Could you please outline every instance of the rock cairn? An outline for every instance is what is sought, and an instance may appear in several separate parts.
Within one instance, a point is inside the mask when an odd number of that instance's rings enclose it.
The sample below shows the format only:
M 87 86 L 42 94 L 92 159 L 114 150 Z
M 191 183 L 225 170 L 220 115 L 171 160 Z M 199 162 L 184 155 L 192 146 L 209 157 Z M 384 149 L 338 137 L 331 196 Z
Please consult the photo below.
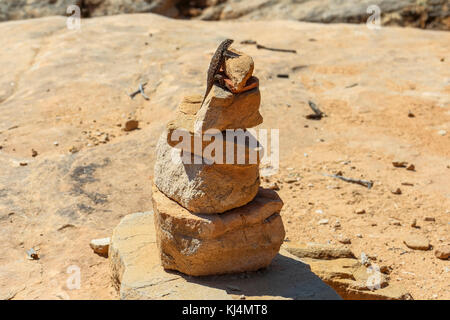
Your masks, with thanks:
M 280 213 L 283 203 L 275 191 L 260 188 L 259 165 L 261 151 L 255 137 L 246 130 L 262 123 L 263 119 L 259 112 L 260 96 L 257 77 L 252 76 L 254 67 L 253 58 L 233 49 L 237 56 L 226 60 L 221 71 L 225 79 L 225 86 L 215 85 L 202 106 L 202 95 L 186 96 L 179 105 L 175 119 L 169 122 L 158 142 L 152 195 L 157 241 L 163 268 L 171 270 L 177 270 L 185 274 L 197 276 L 252 271 L 268 266 L 279 250 L 285 235 Z M 246 139 L 236 138 L 229 132 L 242 134 Z

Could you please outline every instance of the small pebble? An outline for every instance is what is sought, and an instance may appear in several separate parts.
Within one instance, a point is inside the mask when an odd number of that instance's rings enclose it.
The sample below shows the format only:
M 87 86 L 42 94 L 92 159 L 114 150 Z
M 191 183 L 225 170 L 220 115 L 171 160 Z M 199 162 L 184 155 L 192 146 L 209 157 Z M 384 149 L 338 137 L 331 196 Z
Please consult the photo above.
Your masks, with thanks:
M 430 244 L 428 240 L 423 236 L 417 234 L 413 234 L 408 236 L 403 241 L 408 248 L 416 250 L 427 250 L 430 248 Z
M 446 245 L 448 246 L 441 246 L 437 248 L 436 248 L 435 252 L 435 256 L 440 259 L 443 260 L 448 260 L 450 256 L 450 245 Z
M 77 148 L 74 146 L 72 146 L 69 150 L 70 153 L 77 153 L 79 151 L 78 148 Z
M 298 181 L 298 179 L 296 178 L 288 177 L 284 179 L 284 182 L 290 184 L 288 183 L 293 183 Z
M 327 219 L 323 219 L 319 220 L 318 224 L 320 225 L 324 225 L 328 224 L 329 220 Z
M 139 122 L 136 120 L 128 120 L 125 124 L 124 132 L 125 131 L 132 131 L 138 128 Z
M 392 162 L 392 163 L 394 167 L 403 168 L 407 166 L 407 162 L 401 161 L 396 161 Z
M 101 255 L 104 255 L 108 253 L 110 243 L 110 239 L 109 237 L 107 238 L 95 239 L 91 240 L 90 245 L 90 246 L 93 250 L 95 252 Z
M 382 265 L 380 268 L 380 272 L 384 274 L 390 274 L 392 270 L 392 268 L 391 267 L 386 265 Z
M 272 182 L 268 187 L 269 189 L 277 191 L 281 189 L 280 188 L 276 182 Z
M 34 248 L 30 248 L 30 249 L 26 251 L 28 258 L 28 259 L 33 260 L 39 260 L 39 256 L 37 252 L 36 252 Z
M 439 130 L 438 133 L 439 135 L 443 136 L 447 134 L 447 131 L 445 130 Z
M 343 236 L 341 235 L 337 238 L 338 242 L 339 242 L 343 244 L 351 244 L 351 239 Z

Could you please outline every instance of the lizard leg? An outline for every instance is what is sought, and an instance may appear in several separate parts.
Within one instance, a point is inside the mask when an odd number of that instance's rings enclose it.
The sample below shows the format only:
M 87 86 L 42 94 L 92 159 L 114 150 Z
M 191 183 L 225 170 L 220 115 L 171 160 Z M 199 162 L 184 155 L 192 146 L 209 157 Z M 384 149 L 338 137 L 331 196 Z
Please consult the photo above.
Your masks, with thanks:
M 225 83 L 223 75 L 219 74 L 216 74 L 214 77 L 215 81 L 218 83 L 221 88 L 225 88 Z
M 240 55 L 228 50 L 226 50 L 223 55 L 226 58 L 232 58 L 239 57 Z

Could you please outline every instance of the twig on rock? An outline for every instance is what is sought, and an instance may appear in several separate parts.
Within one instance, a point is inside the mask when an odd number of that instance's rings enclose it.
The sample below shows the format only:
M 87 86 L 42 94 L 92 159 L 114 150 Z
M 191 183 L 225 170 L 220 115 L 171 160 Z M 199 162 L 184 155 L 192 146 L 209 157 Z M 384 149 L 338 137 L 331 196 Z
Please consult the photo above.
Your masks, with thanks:
M 268 47 L 258 44 L 256 44 L 256 48 L 259 49 L 263 49 L 272 51 L 285 52 L 293 53 L 297 53 L 297 51 L 292 49 L 286 49 L 272 48 Z
M 141 94 L 145 100 L 149 100 L 149 97 L 145 95 L 144 90 L 144 88 L 142 84 L 139 84 L 139 90 Z
M 244 40 L 240 42 L 242 44 L 255 45 L 258 43 L 254 40 L 248 39 L 250 40 Z
M 249 39 L 250 40 L 244 40 L 240 42 L 241 44 L 256 45 L 256 48 L 259 49 L 263 49 L 273 51 L 284 52 L 293 53 L 297 53 L 297 51 L 292 49 L 287 49 L 273 48 L 264 46 L 257 43 L 257 41 Z
M 147 82 L 143 83 L 140 83 L 139 86 L 138 90 L 130 94 L 129 95 L 132 100 L 136 95 L 140 93 L 144 98 L 144 99 L 149 100 L 149 97 L 145 95 L 144 90 L 145 85 L 146 87 Z
M 308 101 L 308 103 L 311 109 L 313 110 L 314 114 L 310 114 L 305 117 L 308 119 L 320 120 L 322 117 L 326 116 L 325 113 L 324 113 L 318 108 L 314 102 L 310 101 Z
M 346 182 L 358 184 L 366 187 L 370 190 L 373 185 L 373 181 L 369 181 L 365 180 L 356 179 L 344 177 L 340 175 L 335 175 L 323 174 L 323 175 L 335 178 L 342 180 Z

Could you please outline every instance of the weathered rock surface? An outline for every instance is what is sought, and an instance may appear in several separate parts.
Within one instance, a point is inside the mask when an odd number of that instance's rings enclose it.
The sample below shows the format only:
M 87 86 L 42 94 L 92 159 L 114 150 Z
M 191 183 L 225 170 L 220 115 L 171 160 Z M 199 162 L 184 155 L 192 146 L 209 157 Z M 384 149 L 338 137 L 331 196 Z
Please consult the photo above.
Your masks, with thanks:
M 109 15 L 114 15 L 128 13 L 151 12 L 173 17 L 178 16 L 179 12 L 175 5 L 181 1 L 177 0 L 82 0 L 84 1 L 76 0 L 4 0 L 0 2 L 0 21 L 24 19 L 58 15 L 66 15 L 67 8 L 71 5 L 79 5 L 83 17 L 91 17 Z
M 253 200 L 246 205 L 226 212 L 222 214 L 204 215 L 194 215 L 167 197 L 154 187 L 152 194 L 153 207 L 155 214 L 155 223 L 162 264 L 165 269 L 176 270 L 194 276 L 219 274 L 252 271 L 267 267 L 278 252 L 285 235 L 283 224 L 279 213 L 283 205 L 282 201 L 274 191 L 261 189 Z
M 248 130 L 230 130 L 226 133 L 226 128 L 235 124 L 239 126 L 252 125 L 262 122 L 262 118 L 257 108 L 253 105 L 254 101 L 247 105 L 231 109 L 223 108 L 224 112 L 221 112 L 214 108 L 210 109 L 206 108 L 201 112 L 207 116 L 202 118 L 199 112 L 202 96 L 185 96 L 178 107 L 175 119 L 168 122 L 167 127 L 167 141 L 170 146 L 185 150 L 208 159 L 214 159 L 214 163 L 256 164 L 262 156 L 264 151 L 254 136 Z M 213 153 L 219 140 L 222 141 L 222 152 Z M 235 146 L 229 150 L 226 143 L 231 143 Z M 204 127 L 205 120 L 210 127 Z M 224 118 L 225 118 L 228 124 L 224 125 Z M 196 125 L 199 125 L 198 130 L 194 129 Z M 238 113 L 241 117 L 235 117 Z M 227 153 L 232 150 L 233 154 Z M 259 95 L 257 104 L 259 105 Z M 189 139 L 186 144 L 185 139 Z
M 259 163 L 263 155 L 265 150 L 250 130 L 229 130 L 221 132 L 217 131 L 200 134 L 192 134 L 186 130 L 176 129 L 171 131 L 167 130 L 162 133 L 168 138 L 166 140 L 169 146 L 174 148 L 171 152 L 179 151 L 184 163 L 227 164 L 250 165 Z
M 202 96 L 198 95 L 185 97 L 179 105 L 177 114 L 174 120 L 169 122 L 167 126 L 170 134 L 176 130 L 185 130 L 192 133 L 202 133 L 210 129 L 215 129 L 222 131 L 229 129 L 245 129 L 254 127 L 262 123 L 263 119 L 259 112 L 260 100 L 260 93 L 257 88 L 238 94 L 234 94 L 215 85 L 201 107 Z
M 435 256 L 440 259 L 445 260 L 449 259 L 450 257 L 450 245 L 441 245 L 443 246 L 438 246 L 435 250 Z
M 288 243 L 283 245 L 283 249 L 298 257 L 310 266 L 312 271 L 335 290 L 343 298 L 347 300 L 408 300 L 412 299 L 411 295 L 401 286 L 388 284 L 389 278 L 384 274 L 375 265 L 365 266 L 347 249 L 339 247 L 333 248 L 333 245 Z
M 161 14 L 166 16 L 183 18 L 190 17 L 197 17 L 207 20 L 250 19 L 264 20 L 283 19 L 302 21 L 328 23 L 365 23 L 371 14 L 366 11 L 371 4 L 379 6 L 383 25 L 411 26 L 415 27 L 441 29 L 448 30 L 450 26 L 449 15 L 449 6 L 447 0 L 362 0 L 339 1 L 317 0 L 302 1 L 282 0 L 277 1 L 267 0 L 245 0 L 211 1 L 197 0 L 191 1 L 169 0 L 45 0 L 3 0 L 0 4 L 0 21 L 33 18 L 54 15 L 65 15 L 67 7 L 72 4 L 80 5 L 83 17 L 90 17 L 131 13 L 149 12 Z
M 354 254 L 350 249 L 343 247 L 337 247 L 332 245 L 313 243 L 307 243 L 305 244 L 299 243 L 288 244 L 285 249 L 296 256 L 302 258 L 310 258 L 327 260 L 341 258 L 355 258 Z
M 239 56 L 231 58 L 225 60 L 225 73 L 231 81 L 231 83 L 235 91 L 240 91 L 246 86 L 247 82 L 253 74 L 254 66 L 254 62 L 252 58 L 248 55 L 236 50 L 230 50 Z
M 260 183 L 258 163 L 245 165 L 225 164 L 207 164 L 183 163 L 183 159 L 179 154 L 178 149 L 170 147 L 167 141 L 167 133 L 163 132 L 158 142 L 156 150 L 157 153 L 154 171 L 154 182 L 160 191 L 170 198 L 174 200 L 190 211 L 194 213 L 214 214 L 223 212 L 246 204 L 254 198 L 258 191 Z
M 195 277 L 187 276 L 177 272 L 167 272 L 161 267 L 154 226 L 153 212 L 131 214 L 125 217 L 114 230 L 111 240 L 111 246 L 109 254 L 109 263 L 112 277 L 121 299 L 163 299 L 167 300 L 192 299 L 215 299 L 222 300 L 239 299 L 242 294 L 247 300 L 258 299 L 296 299 L 301 300 L 308 299 L 340 299 L 339 295 L 309 270 L 308 266 L 289 253 L 282 251 L 276 256 L 268 268 L 255 272 L 250 272 L 239 275 L 230 275 Z
M 301 21 L 328 23 L 365 23 L 374 12 L 366 12 L 370 5 L 379 6 L 382 25 L 394 25 L 444 29 L 450 29 L 449 13 L 450 9 L 447 0 L 427 0 L 423 1 L 409 0 L 344 0 L 338 1 L 318 0 L 301 1 L 283 0 L 278 1 L 266 0 L 250 0 L 246 1 L 230 0 L 204 10 L 199 17 L 206 20 L 224 20 L 229 19 L 278 20 L 285 19 Z
M 243 129 L 252 128 L 262 123 L 263 119 L 259 112 L 260 100 L 261 102 L 260 92 L 258 88 L 236 94 L 234 94 L 215 85 L 207 97 L 203 105 L 196 114 L 196 120 L 194 124 L 194 132 L 203 132 L 209 129 L 217 129 L 221 131 L 228 129 Z

